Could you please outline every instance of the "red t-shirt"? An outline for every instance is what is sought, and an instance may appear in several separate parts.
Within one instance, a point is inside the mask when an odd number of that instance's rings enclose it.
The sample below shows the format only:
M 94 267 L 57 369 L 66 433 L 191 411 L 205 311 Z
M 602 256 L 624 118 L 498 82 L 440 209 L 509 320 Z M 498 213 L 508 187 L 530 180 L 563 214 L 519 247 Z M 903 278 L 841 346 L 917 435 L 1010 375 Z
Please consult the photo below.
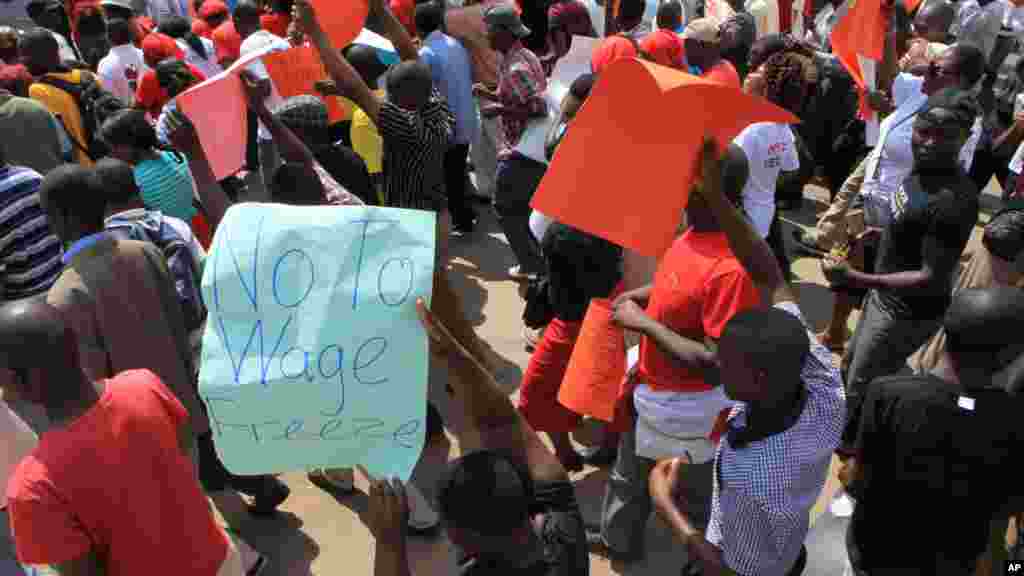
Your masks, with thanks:
M 69 425 L 44 432 L 36 449 L 18 465 L 7 486 L 10 521 L 19 561 L 24 564 L 56 564 L 79 558 L 92 549 L 104 565 L 109 576 L 179 576 L 183 574 L 214 576 L 228 554 L 226 534 L 218 527 L 196 477 L 192 462 L 179 449 L 178 432 L 188 419 L 187 411 L 157 376 L 146 370 L 131 370 L 105 381 L 105 390 L 96 404 Z
M 268 31 L 281 38 L 287 38 L 288 32 L 288 28 L 291 22 L 291 18 L 288 14 L 278 13 L 264 13 L 260 18 L 262 29 Z
M 706 336 L 718 340 L 727 322 L 735 313 L 756 306 L 760 300 L 758 291 L 746 272 L 730 250 L 727 239 L 722 232 L 696 232 L 689 230 L 674 242 L 659 264 L 646 312 L 651 317 L 686 338 L 703 343 Z M 642 382 L 646 382 L 651 389 L 690 392 L 710 390 L 701 373 L 684 368 L 645 336 L 641 341 L 639 374 Z
M 165 88 L 161 87 L 155 70 L 149 69 L 144 74 L 139 82 L 136 92 L 136 106 L 149 112 L 155 117 L 159 115 L 165 104 L 171 99 Z M 197 79 L 202 82 L 208 78 L 197 68 L 190 64 L 186 64 L 188 68 Z
M 223 65 L 227 61 L 235 61 L 240 58 L 242 39 L 236 29 L 233 20 L 229 19 L 212 31 L 211 38 L 215 45 L 217 61 Z
M 657 64 L 678 69 L 686 69 L 685 49 L 683 40 L 676 34 L 669 30 L 659 29 L 644 38 L 640 43 L 641 50 L 647 54 Z
M 413 38 L 418 36 L 415 23 L 415 16 L 416 4 L 415 0 L 390 0 L 389 5 L 390 10 Z
M 739 76 L 733 65 L 725 59 L 721 59 L 719 63 L 704 72 L 703 77 L 714 82 L 739 89 L 742 88 Z
M 213 30 L 209 24 L 200 18 L 197 18 L 192 21 L 191 27 L 192 33 L 198 36 L 210 39 L 212 35 Z

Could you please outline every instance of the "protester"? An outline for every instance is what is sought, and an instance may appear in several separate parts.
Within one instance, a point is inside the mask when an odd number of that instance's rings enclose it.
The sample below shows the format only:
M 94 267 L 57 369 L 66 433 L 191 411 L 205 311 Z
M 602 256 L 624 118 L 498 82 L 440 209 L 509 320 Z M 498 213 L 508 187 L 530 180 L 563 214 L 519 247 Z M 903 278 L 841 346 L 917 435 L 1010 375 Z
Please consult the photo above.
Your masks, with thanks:
M 1021 399 L 993 386 L 995 373 L 1020 356 L 1021 347 L 1015 332 L 1024 314 L 1024 294 L 1019 289 L 1003 286 L 984 289 L 964 289 L 954 298 L 943 319 L 947 347 L 931 372 L 915 376 L 894 376 L 873 381 L 867 390 L 852 463 L 843 478 L 858 501 L 846 539 L 850 561 L 856 574 L 932 574 L 975 573 L 977 563 L 989 544 L 990 522 L 1002 510 L 1019 511 L 1019 486 L 1008 466 L 1018 457 Z M 948 531 L 940 518 L 957 517 L 957 531 Z
M 547 10 L 548 28 L 548 49 L 542 61 L 549 70 L 553 69 L 554 63 L 569 52 L 573 36 L 598 37 L 591 21 L 590 14 L 585 4 L 578 0 L 559 0 L 551 3 Z
M 846 384 L 851 403 L 851 420 L 856 426 L 860 404 L 868 384 L 876 378 L 896 373 L 911 354 L 935 333 L 950 299 L 954 271 L 976 221 L 979 207 L 977 190 L 956 160 L 978 113 L 978 108 L 971 96 L 959 89 L 949 88 L 931 95 L 913 122 L 912 149 L 914 159 L 912 172 L 901 183 L 892 197 L 892 220 L 885 226 L 880 243 L 875 274 L 858 273 L 845 264 L 828 259 L 822 266 L 831 284 L 864 288 L 869 290 L 851 345 Z
M 100 0 L 100 5 L 108 20 L 118 19 L 129 20 L 135 30 L 135 45 L 140 48 L 144 39 L 156 29 L 156 23 L 144 12 L 145 4 L 139 6 L 137 0 Z
M 7 402 L 0 400 L 0 438 L 3 442 L 0 452 L 0 483 L 4 488 L 0 493 L 0 569 L 6 574 L 16 574 L 23 573 L 23 568 L 16 560 L 15 547 L 8 517 L 6 488 L 10 478 L 19 462 L 32 451 L 38 443 L 37 435 L 26 422 L 8 406 Z M 11 387 L 5 384 L 0 386 L 6 396 Z
M 162 33 L 158 32 L 149 35 L 143 42 L 142 50 L 145 58 L 145 62 L 149 69 L 143 74 L 137 90 L 136 97 L 137 106 L 145 110 L 155 118 L 171 98 L 164 86 L 160 84 L 155 70 L 158 65 L 166 60 L 172 60 L 185 61 L 185 52 L 173 38 Z M 206 75 L 193 65 L 185 63 L 200 82 L 206 80 Z
M 741 87 L 739 76 L 732 64 L 721 57 L 721 36 L 718 23 L 710 19 L 703 18 L 692 21 L 685 29 L 682 36 L 685 47 L 685 55 L 692 72 L 700 75 L 708 80 L 738 89 Z
M 232 64 L 240 58 L 243 38 L 236 29 L 236 22 L 229 12 L 224 16 L 221 24 L 213 29 L 210 35 L 216 49 L 216 57 L 219 64 L 225 69 L 229 68 Z M 219 11 L 212 14 L 211 19 L 220 19 Z M 216 10 L 220 7 L 214 4 L 212 9 Z M 202 7 L 205 10 L 210 0 Z
M 491 46 L 502 55 L 496 92 L 479 85 L 474 86 L 474 93 L 480 98 L 491 103 L 481 107 L 481 117 L 499 117 L 502 131 L 499 146 L 494 206 L 501 226 L 518 263 L 509 270 L 509 276 L 518 281 L 538 274 L 544 269 L 537 242 L 529 231 L 530 201 L 546 169 L 545 165 L 520 153 L 515 149 L 523 135 L 530 119 L 547 115 L 547 105 L 542 94 L 547 88 L 547 80 L 542 66 L 537 56 L 523 45 L 522 40 L 531 33 L 509 5 L 498 4 L 488 9 L 484 16 Z
M 992 107 L 984 116 L 982 135 L 977 147 L 969 175 L 980 190 L 984 189 L 994 176 L 1004 190 L 1004 199 L 1008 196 L 1007 191 L 1012 191 L 1015 186 L 1016 178 L 1010 178 L 1009 164 L 1016 149 L 1024 140 L 1024 110 L 1017 103 L 1018 99 L 1024 92 L 1024 59 L 1017 52 L 1005 58 L 996 75 L 992 90 L 993 98 Z
M 261 28 L 279 37 L 284 38 L 288 36 L 288 30 L 291 24 L 291 15 L 294 2 L 291 0 L 270 0 L 266 5 L 265 11 L 260 18 Z
M 730 251 L 726 237 L 707 204 L 692 191 L 685 215 L 689 227 L 662 258 L 652 283 L 621 295 L 614 301 L 614 321 L 641 336 L 639 364 L 631 392 L 625 398 L 637 420 L 621 437 L 616 460 L 604 496 L 600 536 L 591 539 L 608 548 L 613 558 L 629 562 L 639 560 L 644 550 L 644 528 L 652 508 L 647 479 L 658 459 L 688 455 L 691 465 L 686 492 L 693 516 L 699 522 L 707 522 L 709 511 L 713 449 L 712 429 L 718 414 L 732 406 L 719 382 L 713 351 L 730 317 L 758 304 L 759 296 L 751 279 Z M 725 194 L 738 204 L 749 173 L 747 161 L 741 149 L 730 145 L 721 168 Z
M 191 30 L 188 19 L 172 16 L 161 21 L 159 31 L 176 40 L 179 47 L 184 53 L 184 61 L 193 66 L 208 78 L 215 76 L 223 71 L 216 58 L 216 49 L 212 41 L 197 35 Z
M 685 51 L 684 42 L 678 35 L 682 26 L 682 6 L 674 2 L 666 2 L 659 6 L 657 14 L 657 30 L 645 37 L 640 43 L 640 50 L 652 61 L 661 65 L 682 70 L 688 70 Z
M 632 39 L 621 34 L 617 34 L 602 39 L 591 55 L 591 72 L 596 75 L 600 74 L 609 66 L 618 60 L 643 57 L 639 43 Z
M 383 193 L 384 180 L 383 167 L 383 140 L 377 127 L 364 110 L 353 103 L 352 123 L 350 129 L 350 138 L 353 150 L 364 160 L 378 199 L 371 204 L 385 204 Z M 381 61 L 375 49 L 366 45 L 354 44 L 343 50 L 342 54 L 357 72 L 378 100 L 385 100 L 385 91 L 381 86 L 381 80 L 387 71 L 387 67 Z
M 30 168 L 10 164 L 4 146 L 0 146 L 0 271 L 0 301 L 10 301 L 45 293 L 56 280 L 62 270 L 60 242 L 50 231 L 46 215 L 41 206 L 38 192 L 43 177 Z
M 443 8 L 438 0 L 416 6 L 416 28 L 423 36 L 423 45 L 419 52 L 420 61 L 429 65 L 434 87 L 446 101 L 455 117 L 454 140 L 444 156 L 445 178 L 445 189 L 448 196 L 448 208 L 452 217 L 452 229 L 454 233 L 469 234 L 474 230 L 476 217 L 466 193 L 467 182 L 466 169 L 470 144 L 478 138 L 479 127 L 477 113 L 473 97 L 472 69 L 468 52 L 459 42 L 442 31 L 443 19 Z
M 190 18 L 190 12 L 188 0 L 146 0 L 147 10 L 147 15 L 151 18 L 162 28 L 164 22 L 172 18 Z
M 80 70 L 70 70 L 61 64 L 58 44 L 51 32 L 41 28 L 37 28 L 26 33 L 21 42 L 21 49 L 25 63 L 31 74 L 38 79 L 29 88 L 29 96 L 43 104 L 61 123 L 75 147 L 75 157 L 77 162 L 87 166 L 94 163 L 87 150 L 88 140 L 79 106 L 71 94 L 59 87 L 47 83 L 49 79 L 67 83 L 73 86 L 81 86 L 88 82 L 94 81 L 90 75 Z
M 146 63 L 144 52 L 134 46 L 135 30 L 129 20 L 110 20 L 107 28 L 111 46 L 109 53 L 99 62 L 97 74 L 104 88 L 122 100 L 126 106 L 134 106 L 140 81 L 149 68 Z
M 1000 1 L 958 0 L 957 5 L 957 15 L 950 29 L 950 33 L 957 38 L 957 42 L 975 45 L 981 50 L 985 62 L 987 63 L 995 46 L 998 33 L 1002 26 L 1003 16 L 1008 4 Z
M 1018 200 L 1010 202 L 990 220 L 984 229 L 980 246 L 975 248 L 969 260 L 962 268 L 953 289 L 953 296 L 966 289 L 1005 286 L 1021 287 L 1024 270 L 1024 203 Z M 928 374 L 936 367 L 945 349 L 947 338 L 943 328 L 909 359 L 908 363 L 917 375 Z
M 660 462 L 650 476 L 650 490 L 657 510 L 707 573 L 801 575 L 808 560 L 804 541 L 808 532 L 811 509 L 825 483 L 834 450 L 839 443 L 844 424 L 845 404 L 842 382 L 827 350 L 812 338 L 792 290 L 769 247 L 726 197 L 714 141 L 706 141 L 702 151 L 703 186 L 699 191 L 727 238 L 731 249 L 762 294 L 764 308 L 750 309 L 736 314 L 724 327 L 715 358 L 727 397 L 740 402 L 729 415 L 726 430 L 715 452 L 711 514 L 706 532 L 702 532 L 690 514 L 680 506 L 679 499 L 691 470 L 684 457 Z
M 0 156 L 11 165 L 28 167 L 43 175 L 70 158 L 72 151 L 68 140 L 56 118 L 39 102 L 27 97 L 32 78 L 23 66 L 0 65 L 0 133 L 8 136 L 0 140 Z
M 7 486 L 10 517 L 19 559 L 23 564 L 59 566 L 59 570 L 78 573 L 221 574 L 243 575 L 236 548 L 215 520 L 196 479 L 192 463 L 193 441 L 188 411 L 154 372 L 130 369 L 99 380 L 84 370 L 72 327 L 63 321 L 59 311 L 42 302 L 35 301 L 6 307 L 0 313 L 0 366 L 16 374 L 13 385 L 21 397 L 43 406 L 53 426 L 41 436 L 39 444 L 17 467 Z M 118 462 L 116 473 L 110 470 L 110 462 Z M 93 475 L 103 474 L 102 483 Z
M 59 62 L 82 60 L 77 48 L 70 40 L 71 30 L 64 3 L 60 0 L 30 0 L 26 5 L 26 12 L 35 24 L 51 33 L 58 44 Z M 26 41 L 24 35 L 20 42 Z M 25 51 L 23 43 L 20 50 Z
M 733 11 L 733 15 L 720 25 L 721 43 L 721 56 L 732 64 L 737 72 L 742 83 L 749 70 L 751 50 L 757 38 L 757 33 L 755 19 L 746 9 L 742 0 L 730 0 L 729 4 Z
M 101 138 L 110 146 L 112 156 L 132 165 L 144 204 L 150 209 L 190 223 L 196 212 L 193 202 L 195 186 L 186 158 L 178 152 L 159 149 L 155 131 L 146 119 L 144 113 L 138 110 L 126 110 L 108 119 L 100 129 Z
M 18 57 L 18 44 L 20 32 L 9 26 L 5 25 L 0 25 L 0 62 L 15 62 Z
M 615 31 L 637 42 L 641 41 L 649 34 L 653 31 L 652 23 L 644 18 L 647 4 L 645 0 L 622 0 L 618 5 L 618 12 L 615 18 Z
M 311 151 L 321 169 L 326 171 L 333 180 L 345 190 L 354 195 L 366 205 L 379 205 L 379 199 L 373 187 L 365 163 L 362 158 L 351 149 L 338 142 L 330 143 L 328 127 L 328 110 L 322 100 L 313 95 L 291 97 L 273 110 L 273 115 Z M 282 156 L 287 160 L 290 154 L 282 150 Z M 341 201 L 328 192 L 328 197 Z M 282 179 L 279 175 L 274 179 Z

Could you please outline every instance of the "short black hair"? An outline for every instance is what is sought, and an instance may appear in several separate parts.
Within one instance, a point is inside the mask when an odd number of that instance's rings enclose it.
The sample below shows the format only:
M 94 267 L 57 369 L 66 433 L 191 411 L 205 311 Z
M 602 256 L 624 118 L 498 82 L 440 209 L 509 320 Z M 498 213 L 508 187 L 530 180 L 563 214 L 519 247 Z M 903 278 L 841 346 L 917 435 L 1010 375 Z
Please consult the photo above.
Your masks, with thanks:
M 954 121 L 963 129 L 970 129 L 981 112 L 981 108 L 972 93 L 962 88 L 956 87 L 950 87 L 941 90 L 929 96 L 926 102 L 918 112 L 918 117 L 924 117 L 930 110 L 942 109 L 952 113 Z
M 440 513 L 446 523 L 459 529 L 486 536 L 501 536 L 512 534 L 527 523 L 534 494 L 533 481 L 522 465 L 495 451 L 481 450 L 461 457 L 452 462 L 440 483 L 438 498 Z
M 791 313 L 775 307 L 766 308 L 762 307 L 742 311 L 736 314 L 728 321 L 721 335 L 721 343 L 729 342 L 735 345 L 751 363 L 753 367 L 771 377 L 783 379 L 798 379 L 803 365 L 810 350 L 810 338 L 803 322 Z
M 235 20 L 240 20 L 252 23 L 259 23 L 260 18 L 262 11 L 258 3 L 251 0 L 239 0 L 235 7 L 232 15 Z
M 271 201 L 275 203 L 300 206 L 322 206 L 326 204 L 323 186 L 321 181 L 313 176 L 301 165 L 289 163 L 284 163 L 275 171 L 270 184 L 270 190 Z
M 588 98 L 593 86 L 596 81 L 596 75 L 589 73 L 581 75 L 574 80 L 570 87 L 569 92 L 576 98 L 581 101 L 584 101 Z
M 148 150 L 158 147 L 158 142 L 155 130 L 146 118 L 146 113 L 138 109 L 127 109 L 116 113 L 106 120 L 101 126 L 99 133 L 100 140 L 110 146 L 127 146 L 140 150 Z
M 53 34 L 47 29 L 37 27 L 27 31 L 21 38 L 19 42 L 19 47 L 22 54 L 30 59 L 35 55 L 45 54 L 50 55 L 59 54 L 59 46 L 57 41 Z
M 656 22 L 659 29 L 667 29 L 673 31 L 682 24 L 682 6 L 677 1 L 671 0 L 662 3 L 657 10 Z
M 645 0 L 620 0 L 618 18 L 628 20 L 630 21 L 640 19 L 642 18 L 646 9 L 646 4 Z
M 57 214 L 65 214 L 83 223 L 90 224 L 98 230 L 102 229 L 105 209 L 105 201 L 103 188 L 94 170 L 75 164 L 64 164 L 52 170 L 44 177 L 39 193 L 40 201 L 48 215 Z
M 123 206 L 141 198 L 141 193 L 136 181 L 133 168 L 125 162 L 112 158 L 102 158 L 95 166 L 96 175 L 103 188 L 107 206 Z
M 429 67 L 424 63 L 417 60 L 403 61 L 391 68 L 387 75 L 387 90 L 390 95 L 407 94 L 415 96 L 416 100 L 422 105 L 428 101 L 432 91 L 433 85 Z
M 112 19 L 107 22 L 107 32 L 108 38 L 112 46 L 120 46 L 133 43 L 135 36 L 135 27 L 131 21 L 124 19 Z
M 1024 201 L 1012 201 L 1012 205 L 1008 205 L 994 216 L 985 227 L 982 238 L 982 245 L 994 256 L 1008 262 L 1015 262 L 1024 250 Z
M 415 9 L 415 23 L 417 31 L 423 39 L 431 33 L 442 28 L 444 10 L 440 3 L 435 0 L 431 0 L 424 3 L 418 4 Z
M 970 358 L 969 362 L 989 362 L 992 364 L 977 366 L 991 370 L 995 368 L 996 358 L 1002 349 L 1019 344 L 1018 331 L 1024 319 L 1024 291 L 1014 287 L 1002 286 L 994 286 L 987 288 L 964 289 L 956 294 L 943 319 L 943 327 L 946 333 L 946 349 L 955 362 Z
M 976 46 L 972 44 L 958 42 L 951 47 L 953 59 L 957 74 L 962 80 L 962 87 L 967 88 L 973 87 L 979 81 L 986 71 L 986 60 L 983 52 Z

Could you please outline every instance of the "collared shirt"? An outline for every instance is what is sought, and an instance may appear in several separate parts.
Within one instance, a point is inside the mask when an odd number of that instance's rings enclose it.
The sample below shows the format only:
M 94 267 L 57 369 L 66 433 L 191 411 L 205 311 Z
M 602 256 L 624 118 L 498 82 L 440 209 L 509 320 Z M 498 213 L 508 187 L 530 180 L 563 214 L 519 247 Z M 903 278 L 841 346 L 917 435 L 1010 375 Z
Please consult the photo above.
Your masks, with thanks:
M 707 541 L 722 549 L 724 563 L 738 574 L 764 576 L 783 576 L 793 567 L 798 558 L 809 528 L 810 511 L 825 483 L 833 452 L 838 445 L 845 425 L 846 404 L 842 381 L 828 351 L 808 331 L 811 347 L 800 373 L 807 397 L 802 412 L 789 429 L 739 447 L 734 447 L 728 433 L 720 442 L 716 455 L 711 517 L 706 536 Z M 729 427 L 736 431 L 746 426 L 747 407 L 741 403 L 729 415 Z M 775 306 L 804 321 L 798 306 L 792 302 L 783 302 Z
M 0 275 L 0 301 L 15 300 L 46 292 L 62 272 L 60 241 L 51 233 L 46 215 L 40 203 L 38 192 L 43 176 L 28 168 L 7 166 L 0 166 L 0 263 L 4 271 Z
M 547 106 L 542 94 L 547 90 L 547 79 L 542 65 L 534 53 L 518 42 L 504 57 L 499 68 L 498 99 L 503 106 L 527 108 L 535 115 L 544 114 Z M 499 157 L 509 155 L 517 144 L 526 128 L 528 122 L 503 115 L 500 119 L 502 131 L 499 147 Z
M 454 144 L 467 144 L 475 140 L 479 128 L 477 112 L 472 90 L 472 69 L 468 52 L 458 41 L 436 29 L 429 34 L 419 52 L 420 59 L 430 67 L 433 84 L 445 99 L 455 118 L 455 133 Z
M 445 103 L 435 89 L 428 103 L 416 111 L 407 110 L 391 102 L 382 103 L 378 117 L 380 133 L 383 139 L 385 172 L 385 196 L 388 207 L 440 211 L 446 200 L 443 161 L 445 153 L 450 145 L 454 129 L 454 118 Z

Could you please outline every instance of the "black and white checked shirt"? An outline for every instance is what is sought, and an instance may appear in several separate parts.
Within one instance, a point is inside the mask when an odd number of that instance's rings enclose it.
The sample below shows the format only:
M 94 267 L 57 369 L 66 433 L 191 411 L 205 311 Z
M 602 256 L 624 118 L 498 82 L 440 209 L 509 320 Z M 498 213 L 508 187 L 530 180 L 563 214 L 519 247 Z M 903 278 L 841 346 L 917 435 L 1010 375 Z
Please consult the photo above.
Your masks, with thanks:
M 846 418 L 845 395 L 838 370 L 833 366 L 831 354 L 811 335 L 811 351 L 803 367 L 801 377 L 808 393 L 804 409 L 792 427 L 770 437 L 754 441 L 738 449 L 732 446 L 727 436 L 723 436 L 716 453 L 712 509 L 705 539 L 723 550 L 723 562 L 737 574 L 749 576 L 783 576 L 792 568 L 798 558 L 809 528 L 810 511 L 824 486 L 833 451 L 839 444 Z M 740 403 L 729 415 L 731 428 L 741 428 L 746 422 L 746 406 Z M 798 306 L 792 302 L 783 302 L 775 306 L 804 320 Z

